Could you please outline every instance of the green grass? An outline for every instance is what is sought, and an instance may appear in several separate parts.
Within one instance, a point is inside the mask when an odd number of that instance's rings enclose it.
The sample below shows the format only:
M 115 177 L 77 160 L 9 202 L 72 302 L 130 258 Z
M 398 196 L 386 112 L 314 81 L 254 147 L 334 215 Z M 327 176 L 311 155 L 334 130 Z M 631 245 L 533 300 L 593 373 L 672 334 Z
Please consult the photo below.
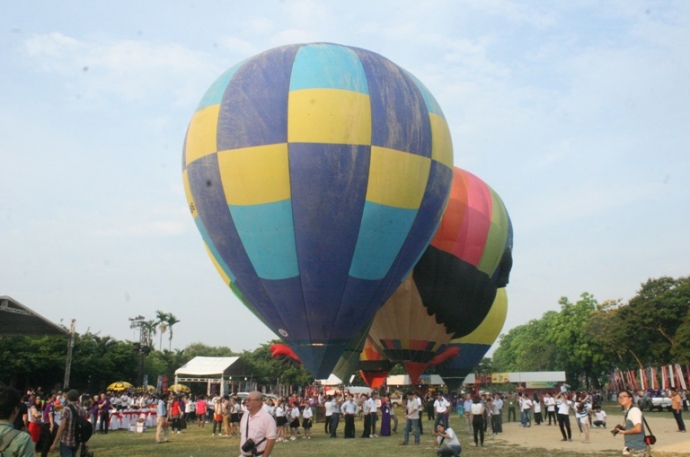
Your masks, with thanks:
M 237 437 L 225 438 L 211 435 L 212 428 L 207 425 L 203 430 L 192 424 L 180 434 L 170 434 L 171 443 L 155 444 L 155 429 L 150 429 L 144 434 L 130 433 L 124 430 L 111 432 L 107 435 L 95 435 L 89 444 L 96 457 L 231 457 L 239 454 L 239 441 Z M 342 438 L 343 423 L 339 427 L 339 439 L 330 439 L 323 432 L 323 423 L 315 424 L 312 440 L 299 439 L 288 443 L 277 443 L 273 453 L 274 457 L 304 457 L 317 456 L 350 457 L 360 454 L 369 456 L 390 455 L 394 453 L 396 457 L 417 456 L 435 456 L 431 435 L 431 422 L 424 420 L 426 434 L 422 435 L 420 445 L 400 446 L 404 421 L 400 422 L 398 433 L 391 436 L 371 439 L 356 439 L 346 440 Z M 503 457 L 518 456 L 543 457 L 590 456 L 593 454 L 580 454 L 569 451 L 558 451 L 535 448 L 529 449 L 505 443 L 486 437 L 486 448 L 475 448 L 470 436 L 457 418 L 451 418 L 451 425 L 458 433 L 463 449 L 462 456 L 494 456 Z M 604 456 L 620 456 L 620 451 L 597 454 Z M 357 424 L 358 437 L 362 432 L 362 424 L 360 420 Z M 409 443 L 413 443 L 412 436 Z
M 171 442 L 159 445 L 155 444 L 155 427 L 142 434 L 131 433 L 123 430 L 111 432 L 107 435 L 94 435 L 89 444 L 96 457 L 233 457 L 239 455 L 239 441 L 237 437 L 225 438 L 211 435 L 212 428 L 209 423 L 203 429 L 191 424 L 182 434 L 170 434 Z M 425 419 L 423 424 L 426 432 L 421 438 L 421 445 L 400 446 L 404 424 L 404 420 L 400 420 L 398 433 L 391 436 L 372 439 L 343 439 L 344 422 L 339 423 L 339 439 L 331 439 L 323 433 L 323 423 L 317 423 L 313 429 L 313 436 L 311 440 L 298 440 L 287 443 L 276 443 L 273 454 L 274 457 L 339 457 L 396 455 L 395 457 L 419 456 L 434 457 L 435 453 L 431 435 L 432 423 Z M 467 432 L 463 422 L 455 416 L 451 418 L 451 426 L 457 432 L 463 448 L 461 456 L 506 457 L 518 456 L 543 457 L 567 457 L 586 456 L 591 457 L 595 454 L 583 452 L 550 450 L 537 447 L 528 448 L 506 443 L 488 436 L 485 442 L 486 448 L 475 448 L 471 434 Z M 599 452 L 595 455 L 606 457 L 620 456 L 620 450 Z M 604 407 L 610 415 L 617 414 L 618 405 L 606 403 Z M 357 436 L 362 434 L 362 420 L 356 422 Z M 649 415 L 669 414 L 670 413 L 644 413 Z M 396 412 L 400 413 L 401 409 L 397 408 Z M 663 455 L 671 457 L 672 453 Z

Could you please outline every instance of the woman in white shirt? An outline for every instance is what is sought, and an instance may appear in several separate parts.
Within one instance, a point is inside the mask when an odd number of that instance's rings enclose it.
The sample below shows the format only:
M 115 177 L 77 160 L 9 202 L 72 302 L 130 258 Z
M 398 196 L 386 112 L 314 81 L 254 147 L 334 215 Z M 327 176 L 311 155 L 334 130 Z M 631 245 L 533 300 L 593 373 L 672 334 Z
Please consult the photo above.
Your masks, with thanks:
M 277 441 L 283 441 L 286 439 L 285 426 L 287 423 L 287 419 L 285 415 L 285 403 L 281 399 L 275 409 L 275 415 L 277 430 Z
M 582 392 L 578 401 L 575 406 L 576 417 L 585 435 L 584 443 L 588 444 L 590 443 L 589 428 L 590 427 L 589 420 L 589 415 L 591 410 L 591 406 L 588 395 L 584 392 Z
M 542 421 L 542 406 L 539 398 L 537 394 L 534 394 L 533 399 L 533 403 L 535 422 L 536 425 L 540 425 Z
M 308 403 L 304 403 L 303 406 L 302 418 L 303 417 L 302 425 L 304 429 L 305 435 L 302 439 L 311 439 L 311 434 L 312 422 L 313 412 Z
M 475 446 L 479 446 L 484 447 L 484 417 L 485 407 L 481 402 L 480 397 L 476 396 L 472 399 L 472 403 L 470 411 L 470 418 L 473 428 Z
M 297 440 L 297 432 L 300 425 L 299 419 L 300 415 L 300 411 L 298 405 L 297 407 L 297 402 L 294 402 L 292 408 L 290 411 L 290 422 L 291 436 L 290 440 Z
M 572 441 L 572 433 L 570 425 L 569 416 L 569 412 L 571 404 L 567 397 L 565 393 L 559 393 L 556 397 L 555 402 L 557 410 L 557 416 L 559 427 L 563 437 L 562 441 Z M 567 430 L 567 436 L 565 435 Z

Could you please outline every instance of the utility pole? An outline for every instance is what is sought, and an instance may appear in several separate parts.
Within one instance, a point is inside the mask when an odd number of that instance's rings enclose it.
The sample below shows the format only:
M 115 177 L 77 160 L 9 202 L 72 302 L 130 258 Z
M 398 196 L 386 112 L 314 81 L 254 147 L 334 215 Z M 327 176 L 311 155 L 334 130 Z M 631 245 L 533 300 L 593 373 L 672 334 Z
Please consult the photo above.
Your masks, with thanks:
M 63 390 L 67 390 L 69 386 L 71 366 L 72 356 L 74 344 L 75 326 L 76 320 L 72 318 L 70 329 L 68 342 L 66 362 L 65 373 L 63 384 Z

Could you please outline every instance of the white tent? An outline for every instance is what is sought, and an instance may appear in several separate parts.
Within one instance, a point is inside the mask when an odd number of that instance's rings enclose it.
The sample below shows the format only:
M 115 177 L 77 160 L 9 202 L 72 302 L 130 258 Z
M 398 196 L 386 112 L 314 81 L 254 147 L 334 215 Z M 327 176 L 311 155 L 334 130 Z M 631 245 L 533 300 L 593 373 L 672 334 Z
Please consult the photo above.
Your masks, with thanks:
M 207 357 L 197 356 L 175 371 L 175 384 L 186 382 L 207 382 L 207 393 L 210 394 L 211 390 L 211 384 L 216 383 L 220 383 L 220 394 L 223 395 L 229 391 L 228 385 L 233 379 L 245 381 L 252 376 L 247 371 L 244 364 L 239 357 Z

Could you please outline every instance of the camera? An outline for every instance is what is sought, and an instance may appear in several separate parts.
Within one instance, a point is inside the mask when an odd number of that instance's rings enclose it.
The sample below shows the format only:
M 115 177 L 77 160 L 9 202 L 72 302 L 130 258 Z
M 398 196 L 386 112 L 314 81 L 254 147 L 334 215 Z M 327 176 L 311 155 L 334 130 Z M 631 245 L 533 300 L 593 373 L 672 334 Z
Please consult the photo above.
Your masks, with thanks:
M 625 430 L 625 427 L 621 425 L 617 425 L 609 432 L 615 437 L 621 430 Z
M 253 455 L 256 451 L 256 445 L 253 439 L 249 438 L 248 438 L 242 446 L 241 449 L 244 453 L 250 453 Z

